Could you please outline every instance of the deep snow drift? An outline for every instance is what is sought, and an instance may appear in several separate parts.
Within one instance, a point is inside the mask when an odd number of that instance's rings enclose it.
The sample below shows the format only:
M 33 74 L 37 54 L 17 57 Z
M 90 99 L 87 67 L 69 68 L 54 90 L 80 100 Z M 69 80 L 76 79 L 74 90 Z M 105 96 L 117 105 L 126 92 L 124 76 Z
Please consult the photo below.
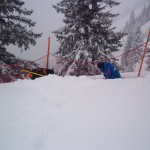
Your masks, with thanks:
M 31 80 L 18 81 L 13 83 L 5 84 L 0 84 L 0 150 L 150 150 L 150 76 L 142 78 L 130 79 L 126 79 L 106 80 L 100 79 L 94 80 L 87 77 L 60 77 L 53 75 L 49 75 L 49 76 L 37 79 L 33 81 Z

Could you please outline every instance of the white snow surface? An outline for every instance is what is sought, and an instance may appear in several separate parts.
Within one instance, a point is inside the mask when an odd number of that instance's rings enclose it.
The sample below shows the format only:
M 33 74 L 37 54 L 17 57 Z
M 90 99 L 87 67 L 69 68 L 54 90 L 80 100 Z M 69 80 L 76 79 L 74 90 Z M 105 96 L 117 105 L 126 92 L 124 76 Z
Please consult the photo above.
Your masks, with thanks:
M 114 79 L 116 80 L 92 79 L 84 76 L 82 77 L 59 77 L 54 75 L 51 75 L 34 80 L 20 80 L 13 83 L 4 84 L 0 84 L 0 150 L 150 150 L 150 76 L 132 79 Z

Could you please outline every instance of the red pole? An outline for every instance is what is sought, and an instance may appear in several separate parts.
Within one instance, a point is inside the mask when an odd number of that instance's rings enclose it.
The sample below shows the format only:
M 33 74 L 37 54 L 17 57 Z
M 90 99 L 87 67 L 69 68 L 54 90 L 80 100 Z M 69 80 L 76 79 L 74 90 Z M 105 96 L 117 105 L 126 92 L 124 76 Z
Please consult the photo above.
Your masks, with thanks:
M 48 37 L 48 44 L 47 57 L 46 69 L 49 69 L 49 60 L 50 48 L 50 37 Z
M 145 55 L 147 51 L 148 44 L 150 35 L 150 29 L 149 31 L 146 44 L 145 47 L 143 54 L 142 59 L 140 66 L 139 72 L 138 73 L 138 77 L 140 77 L 143 64 L 145 56 Z

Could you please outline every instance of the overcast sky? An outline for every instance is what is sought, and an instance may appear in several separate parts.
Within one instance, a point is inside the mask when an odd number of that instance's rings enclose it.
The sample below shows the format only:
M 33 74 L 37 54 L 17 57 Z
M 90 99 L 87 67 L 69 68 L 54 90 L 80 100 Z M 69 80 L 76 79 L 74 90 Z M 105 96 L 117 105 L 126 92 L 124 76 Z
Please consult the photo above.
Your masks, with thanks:
M 25 0 L 25 6 L 27 9 L 31 9 L 35 11 L 34 12 L 30 17 L 31 19 L 37 23 L 35 28 L 34 29 L 35 32 L 39 33 L 43 33 L 42 37 L 41 38 L 37 40 L 37 44 L 35 46 L 31 46 L 30 49 L 31 50 L 25 51 L 27 52 L 23 51 L 22 54 L 18 48 L 11 47 L 11 52 L 13 49 L 13 53 L 19 57 L 30 60 L 33 60 L 41 57 L 46 55 L 48 42 L 48 38 L 50 35 L 51 41 L 51 52 L 52 52 L 56 51 L 59 45 L 59 43 L 57 42 L 55 37 L 51 32 L 58 29 L 63 26 L 62 19 L 63 18 L 62 14 L 57 14 L 54 8 L 52 8 L 52 4 L 56 4 L 56 3 L 61 1 L 59 0 Z M 143 2 L 149 0 L 117 0 L 122 3 L 118 6 L 114 8 L 117 13 L 119 12 L 120 13 L 120 17 L 124 17 L 124 15 L 129 13 L 134 8 L 138 6 L 143 5 Z

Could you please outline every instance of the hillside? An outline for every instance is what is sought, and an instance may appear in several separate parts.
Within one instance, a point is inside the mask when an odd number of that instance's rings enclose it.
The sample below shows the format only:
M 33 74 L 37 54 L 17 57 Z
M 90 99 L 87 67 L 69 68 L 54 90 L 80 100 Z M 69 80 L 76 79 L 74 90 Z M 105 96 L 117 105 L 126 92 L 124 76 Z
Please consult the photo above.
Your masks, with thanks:
M 21 69 L 32 69 L 37 65 L 32 62 L 15 57 L 20 52 L 12 52 L 16 54 L 14 55 L 4 49 L 0 51 L 0 83 L 5 81 L 9 82 L 14 80 L 16 82 L 4 83 L 0 84 L 0 150 L 150 150 L 150 93 L 150 73 L 144 68 L 142 71 L 142 77 L 137 78 L 138 72 L 128 72 L 124 74 L 121 71 L 122 79 L 106 80 L 100 75 L 96 76 L 82 76 L 78 77 L 72 76 L 67 76 L 63 77 L 54 75 L 45 76 L 34 80 L 22 79 L 28 77 L 24 73 L 20 74 Z M 51 18 L 45 17 L 49 12 L 49 6 L 45 7 L 45 2 L 38 0 L 36 6 L 33 1 L 27 0 L 29 5 L 37 7 L 35 15 L 39 20 L 40 24 L 44 25 L 44 37 L 35 47 L 31 47 L 31 51 L 25 53 L 21 58 L 39 58 L 45 55 L 47 48 L 44 48 L 49 32 L 54 28 L 55 24 L 60 25 L 54 18 L 54 12 L 50 13 Z M 133 7 L 136 15 L 139 15 L 142 11 L 144 5 L 149 3 L 149 0 L 134 0 L 130 2 L 126 0 L 119 0 L 125 2 L 126 5 L 121 5 L 121 8 L 125 8 L 120 17 L 115 20 L 114 24 L 117 28 L 117 30 L 123 30 L 126 21 L 129 20 L 132 8 Z M 148 30 L 150 26 L 150 21 L 146 21 L 141 28 L 146 40 Z M 57 46 L 54 36 L 52 39 L 52 51 L 55 51 Z M 39 26 L 38 31 L 42 29 L 43 26 Z M 149 50 L 149 65 L 150 63 L 150 48 Z M 43 8 L 39 11 L 40 3 Z M 40 14 L 42 14 L 42 22 L 40 19 Z M 121 55 L 121 51 L 117 54 L 117 56 Z M 124 44 L 126 39 L 125 37 L 123 40 Z M 20 79 L 16 81 L 15 80 L 18 79 L 18 74 Z M 10 51 L 14 51 L 12 48 Z
M 150 76 L 142 78 L 113 80 L 91 79 L 87 77 L 61 77 L 50 75 L 49 76 L 37 79 L 33 81 L 31 80 L 18 81 L 13 83 L 5 84 L 0 84 L 0 117 L 1 121 L 0 126 L 0 149 L 3 150 L 150 150 L 150 145 L 149 141 L 150 137 L 150 114 L 149 116 L 150 97 L 149 93 L 150 89 L 149 82 L 150 84 Z

